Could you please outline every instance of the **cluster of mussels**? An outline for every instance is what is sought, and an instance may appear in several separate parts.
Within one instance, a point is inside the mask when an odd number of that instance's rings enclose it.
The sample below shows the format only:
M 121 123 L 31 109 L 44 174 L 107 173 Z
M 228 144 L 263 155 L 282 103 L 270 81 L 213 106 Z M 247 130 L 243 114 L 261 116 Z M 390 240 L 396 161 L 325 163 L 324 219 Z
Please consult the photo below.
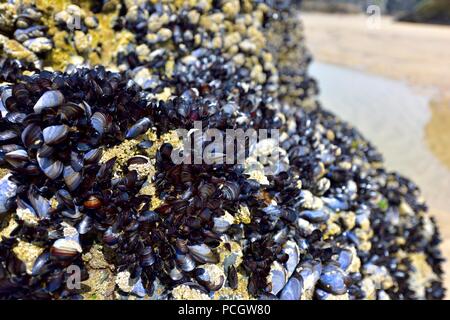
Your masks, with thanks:
M 151 0 L 55 1 L 27 0 L 0 4 L 0 171 L 0 299 L 308 299 L 443 299 L 439 232 L 414 182 L 384 169 L 381 155 L 359 132 L 324 109 L 316 101 L 317 86 L 306 70 L 311 59 L 306 49 L 297 9 L 283 1 L 243 0 L 155 1 Z M 189 153 L 175 130 L 197 131 L 196 122 L 204 129 L 218 129 L 225 137 L 228 129 L 277 129 L 280 133 L 279 141 L 271 137 L 253 143 L 244 163 L 202 162 L 195 164 L 173 162 L 173 152 Z M 212 143 L 194 138 L 194 144 L 204 149 Z M 272 152 L 280 154 L 275 164 L 266 162 Z M 34 54 L 25 56 L 14 51 L 13 46 Z M 270 176 L 264 168 L 274 168 Z

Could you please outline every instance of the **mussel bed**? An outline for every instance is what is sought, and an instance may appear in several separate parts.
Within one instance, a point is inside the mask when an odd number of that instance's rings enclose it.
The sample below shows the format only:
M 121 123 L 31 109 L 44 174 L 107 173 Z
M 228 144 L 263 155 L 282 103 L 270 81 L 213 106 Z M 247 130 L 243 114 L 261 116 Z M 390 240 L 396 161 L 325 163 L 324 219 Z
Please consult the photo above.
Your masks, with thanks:
M 88 1 L 77 5 L 68 1 L 27 1 L 0 3 L 0 164 L 3 176 L 0 183 L 0 299 L 318 299 L 322 300 L 373 299 L 443 299 L 440 234 L 415 183 L 384 168 L 381 154 L 356 129 L 323 108 L 316 99 L 317 83 L 307 74 L 311 58 L 305 46 L 297 7 L 271 1 L 150 1 Z M 228 129 L 277 129 L 280 133 L 279 146 L 268 138 L 251 147 L 262 156 L 276 150 L 280 153 L 273 175 L 265 175 L 263 160 L 249 157 L 244 164 L 174 164 L 171 153 L 183 147 L 177 129 L 193 130 L 195 123 L 224 132 Z M 209 142 L 195 140 L 205 149 Z

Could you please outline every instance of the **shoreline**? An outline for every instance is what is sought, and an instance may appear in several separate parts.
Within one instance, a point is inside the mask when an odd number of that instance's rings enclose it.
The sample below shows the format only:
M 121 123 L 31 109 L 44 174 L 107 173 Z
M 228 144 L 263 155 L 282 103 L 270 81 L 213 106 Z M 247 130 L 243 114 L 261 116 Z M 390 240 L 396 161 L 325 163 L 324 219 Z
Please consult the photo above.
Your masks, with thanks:
M 433 92 L 430 108 L 432 116 L 425 132 L 426 141 L 430 149 L 445 166 L 450 169 L 450 103 L 450 74 L 445 66 L 450 66 L 450 55 L 444 53 L 450 52 L 450 26 L 407 23 L 394 21 L 392 17 L 382 17 L 379 29 L 369 29 L 366 23 L 368 18 L 361 14 L 332 14 L 307 12 L 301 14 L 306 30 L 306 41 L 314 57 L 318 61 L 347 67 L 372 74 L 380 75 L 392 79 L 404 81 L 413 87 L 419 92 Z
M 366 75 L 399 81 L 410 87 L 415 94 L 424 95 L 430 98 L 427 104 L 429 116 L 426 122 L 420 129 L 420 141 L 441 164 L 444 169 L 450 172 L 450 74 L 445 66 L 450 64 L 450 55 L 445 56 L 445 52 L 450 52 L 450 26 L 415 24 L 395 21 L 390 17 L 382 17 L 380 30 L 368 30 L 365 20 L 366 16 L 359 14 L 332 14 L 303 12 L 301 16 L 305 27 L 306 43 L 316 62 L 360 72 Z M 450 300 L 450 207 L 435 206 L 431 205 L 429 212 L 437 220 L 442 238 L 442 252 L 447 260 L 444 266 L 444 281 L 447 292 L 446 298 Z M 379 137 L 379 142 L 389 147 L 389 143 Z M 377 101 L 370 101 L 374 106 L 378 102 L 383 101 L 381 96 Z M 361 123 L 351 123 L 360 128 Z M 405 109 L 405 115 L 412 111 Z M 407 101 L 400 100 L 409 106 Z M 425 183 L 431 184 L 432 180 Z M 321 83 L 319 78 L 319 89 Z

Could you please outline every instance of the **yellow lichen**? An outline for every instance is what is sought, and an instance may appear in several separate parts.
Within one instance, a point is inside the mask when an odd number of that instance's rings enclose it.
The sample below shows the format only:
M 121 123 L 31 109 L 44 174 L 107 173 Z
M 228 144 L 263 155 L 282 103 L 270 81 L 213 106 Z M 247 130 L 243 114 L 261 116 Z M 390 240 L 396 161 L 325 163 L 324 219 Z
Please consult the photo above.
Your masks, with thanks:
M 251 223 L 251 214 L 247 206 L 242 205 L 241 204 L 240 209 L 235 217 L 235 223 L 238 224 L 240 223 L 247 224 Z
M 412 269 L 409 276 L 408 280 L 408 284 L 410 289 L 415 292 L 417 298 L 422 299 L 426 299 L 426 289 L 430 284 L 434 280 L 436 280 L 436 276 L 431 267 L 426 260 L 427 256 L 423 253 L 410 253 L 407 258 L 410 260 Z
M 135 170 L 140 178 L 144 178 L 147 177 L 152 178 L 154 175 L 156 171 L 156 170 L 153 163 L 150 161 L 149 163 L 143 164 L 131 164 L 128 168 L 130 171 Z
M 26 208 L 26 209 L 19 208 L 16 210 L 16 214 L 19 219 L 30 225 L 36 225 L 39 223 L 39 219 L 30 209 Z
M 9 172 L 9 170 L 2 168 L 0 168 L 0 179 L 7 175 Z
M 10 237 L 11 234 L 18 225 L 14 218 L 11 216 L 8 218 L 4 218 L 7 219 L 7 223 L 8 224 L 4 223 L 5 227 L 0 229 L 0 242 L 3 236 L 7 238 Z M 2 227 L 1 225 L 0 227 Z
M 230 260 L 233 260 L 231 264 L 237 268 L 242 262 L 243 255 L 242 250 L 242 249 L 239 243 L 234 241 L 225 241 L 225 239 L 221 239 L 223 240 L 215 250 L 219 257 L 219 264 L 224 264 L 224 260 L 229 260 L 231 256 L 233 258 Z
M 323 233 L 323 239 L 326 240 L 333 237 L 334 236 L 341 233 L 341 229 L 339 225 L 333 222 L 326 224 L 324 235 Z
M 128 159 L 136 154 L 136 147 L 139 142 L 140 141 L 133 139 L 123 141 L 121 144 L 120 144 L 104 151 L 101 158 L 100 163 L 104 163 L 110 160 L 116 156 L 116 164 L 120 167 L 125 165 Z
M 179 137 L 176 131 L 177 130 L 172 130 L 167 133 L 163 134 L 158 140 L 154 132 L 150 132 L 146 133 L 149 140 L 153 141 L 153 145 L 150 148 L 145 150 L 148 156 L 153 157 L 160 148 L 164 143 L 168 143 L 172 145 L 174 149 L 178 149 L 182 147 L 183 146 L 182 141 Z
M 237 275 L 238 279 L 237 280 L 238 285 L 236 289 L 233 289 L 229 287 L 223 286 L 220 290 L 215 292 L 214 295 L 213 299 L 216 300 L 226 300 L 235 299 L 246 300 L 250 300 L 252 299 L 249 294 L 247 289 L 248 285 L 248 278 L 238 272 Z
M 35 261 L 44 250 L 44 248 L 37 246 L 36 245 L 19 240 L 18 244 L 13 248 L 13 251 L 19 260 L 20 259 L 25 264 L 26 268 L 26 272 L 31 275 L 33 265 Z
M 211 300 L 208 295 L 205 294 L 201 292 L 186 285 L 179 285 L 172 290 L 172 294 L 175 300 Z

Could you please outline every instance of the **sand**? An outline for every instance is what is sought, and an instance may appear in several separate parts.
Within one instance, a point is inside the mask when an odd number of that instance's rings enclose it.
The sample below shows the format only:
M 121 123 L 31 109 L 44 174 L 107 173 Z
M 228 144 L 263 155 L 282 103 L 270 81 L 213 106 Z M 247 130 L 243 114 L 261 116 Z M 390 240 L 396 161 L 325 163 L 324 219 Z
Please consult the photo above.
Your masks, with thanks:
M 438 160 L 450 170 L 450 26 L 438 26 L 395 22 L 391 17 L 382 17 L 377 29 L 368 27 L 368 18 L 363 15 L 356 15 L 313 13 L 301 13 L 305 26 L 307 43 L 316 61 L 343 66 L 386 77 L 392 79 L 404 81 L 413 86 L 419 92 L 426 92 L 433 97 L 430 105 L 431 117 L 424 129 L 425 143 Z M 446 273 L 445 282 L 447 289 L 447 298 L 450 298 L 450 207 L 445 210 L 430 208 L 431 213 L 435 216 L 439 224 L 443 239 L 442 251 L 447 260 L 444 268 Z M 450 190 L 441 190 L 446 192 L 450 194 Z

